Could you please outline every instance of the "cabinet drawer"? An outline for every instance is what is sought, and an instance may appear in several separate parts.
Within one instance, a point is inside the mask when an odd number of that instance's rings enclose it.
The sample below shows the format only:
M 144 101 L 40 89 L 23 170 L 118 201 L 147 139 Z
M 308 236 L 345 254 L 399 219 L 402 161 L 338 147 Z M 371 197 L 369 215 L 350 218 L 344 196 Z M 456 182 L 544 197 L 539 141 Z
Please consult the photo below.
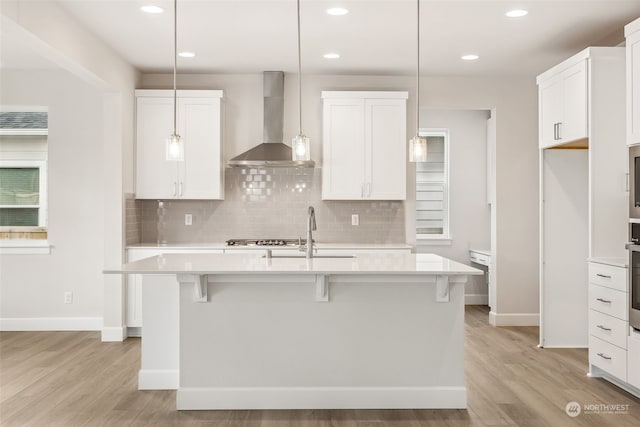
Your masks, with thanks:
M 591 336 L 589 342 L 589 360 L 591 364 L 626 382 L 627 378 L 627 351 L 614 345 L 595 337 Z
M 628 320 L 628 308 L 627 293 L 604 287 L 592 284 L 589 284 L 589 308 L 625 321 Z
M 618 319 L 614 317 L 606 315 L 594 310 L 590 310 L 589 315 L 589 334 L 622 348 L 627 349 L 627 338 L 628 324 L 626 321 Z
M 481 265 L 488 266 L 490 265 L 490 260 L 491 260 L 490 256 L 480 253 L 473 251 L 469 251 L 470 261 Z
M 627 269 L 598 263 L 593 263 L 589 263 L 589 283 L 595 284 L 624 292 L 628 292 L 627 287 Z

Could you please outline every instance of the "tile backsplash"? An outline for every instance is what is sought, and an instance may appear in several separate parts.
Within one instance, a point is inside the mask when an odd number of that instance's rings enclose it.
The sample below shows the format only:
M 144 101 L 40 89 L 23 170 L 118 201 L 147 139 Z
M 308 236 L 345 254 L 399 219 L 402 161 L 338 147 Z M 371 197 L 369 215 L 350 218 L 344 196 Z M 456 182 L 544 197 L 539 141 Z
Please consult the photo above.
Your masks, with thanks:
M 282 168 L 253 169 L 227 168 L 225 172 L 225 201 L 184 200 L 139 200 L 135 202 L 135 208 L 140 219 L 138 223 L 129 219 L 129 202 L 127 206 L 127 241 L 138 232 L 142 243 L 179 243 L 220 242 L 232 238 L 295 238 L 306 235 L 307 206 L 315 206 L 318 230 L 314 232 L 314 239 L 321 242 L 398 243 L 405 241 L 405 226 L 404 203 L 400 201 L 321 201 L 321 169 L 304 169 Z M 351 226 L 351 214 L 359 214 L 359 226 Z M 191 214 L 193 219 L 192 226 L 185 226 L 185 214 Z M 130 230 L 130 227 L 140 226 L 138 231 Z

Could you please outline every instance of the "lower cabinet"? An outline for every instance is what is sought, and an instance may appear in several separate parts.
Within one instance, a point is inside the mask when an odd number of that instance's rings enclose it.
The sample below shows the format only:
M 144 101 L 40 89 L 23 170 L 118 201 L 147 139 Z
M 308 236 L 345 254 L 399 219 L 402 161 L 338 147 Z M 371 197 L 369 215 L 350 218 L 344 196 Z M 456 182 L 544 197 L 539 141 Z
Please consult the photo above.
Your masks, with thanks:
M 621 266 L 597 262 L 589 262 L 589 357 L 590 371 L 593 376 L 602 376 L 607 379 L 635 394 L 640 396 L 640 333 L 636 333 L 630 330 L 628 319 L 628 289 L 627 268 Z
M 628 341 L 627 370 L 627 382 L 632 386 L 640 390 L 640 331 L 630 330 Z

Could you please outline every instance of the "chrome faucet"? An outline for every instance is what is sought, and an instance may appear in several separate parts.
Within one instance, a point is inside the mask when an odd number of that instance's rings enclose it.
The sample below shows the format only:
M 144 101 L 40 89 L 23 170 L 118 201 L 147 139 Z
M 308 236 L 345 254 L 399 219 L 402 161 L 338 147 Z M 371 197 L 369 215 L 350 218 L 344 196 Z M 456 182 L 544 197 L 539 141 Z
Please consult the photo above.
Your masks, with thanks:
M 315 213 L 313 206 L 308 206 L 307 230 L 306 253 L 306 259 L 313 258 L 313 240 L 312 231 L 318 230 L 317 229 Z

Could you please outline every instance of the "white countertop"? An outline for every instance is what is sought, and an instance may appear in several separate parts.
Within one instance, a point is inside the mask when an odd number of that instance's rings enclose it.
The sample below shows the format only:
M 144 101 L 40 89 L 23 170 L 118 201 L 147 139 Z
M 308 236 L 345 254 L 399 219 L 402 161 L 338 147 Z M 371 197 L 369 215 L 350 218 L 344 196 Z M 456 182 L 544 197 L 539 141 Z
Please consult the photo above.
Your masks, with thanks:
M 297 246 L 229 246 L 224 242 L 207 242 L 203 243 L 168 243 L 164 244 L 150 243 L 140 243 L 127 245 L 127 249 L 154 249 L 163 248 L 165 249 L 188 250 L 227 249 L 232 250 L 259 250 L 263 251 L 267 249 L 277 250 L 280 249 L 297 249 Z M 385 243 L 381 244 L 375 243 L 336 243 L 318 242 L 313 245 L 319 249 L 359 249 L 374 250 L 378 249 L 382 250 L 397 249 L 410 249 L 413 247 L 405 243 Z
M 315 258 L 307 260 L 306 258 L 265 258 L 261 255 L 245 254 L 167 254 L 144 259 L 126 264 L 118 268 L 105 269 L 104 273 L 119 274 L 275 274 L 368 274 L 437 275 L 483 275 L 482 271 L 434 254 L 399 254 L 361 255 L 351 258 Z
M 491 255 L 491 250 L 489 249 L 475 249 L 471 248 L 473 249 L 469 249 L 469 252 L 473 252 L 485 255 L 490 257 Z
M 629 260 L 626 258 L 614 258 L 596 257 L 587 258 L 590 263 L 591 262 L 608 265 L 623 268 L 627 268 Z

